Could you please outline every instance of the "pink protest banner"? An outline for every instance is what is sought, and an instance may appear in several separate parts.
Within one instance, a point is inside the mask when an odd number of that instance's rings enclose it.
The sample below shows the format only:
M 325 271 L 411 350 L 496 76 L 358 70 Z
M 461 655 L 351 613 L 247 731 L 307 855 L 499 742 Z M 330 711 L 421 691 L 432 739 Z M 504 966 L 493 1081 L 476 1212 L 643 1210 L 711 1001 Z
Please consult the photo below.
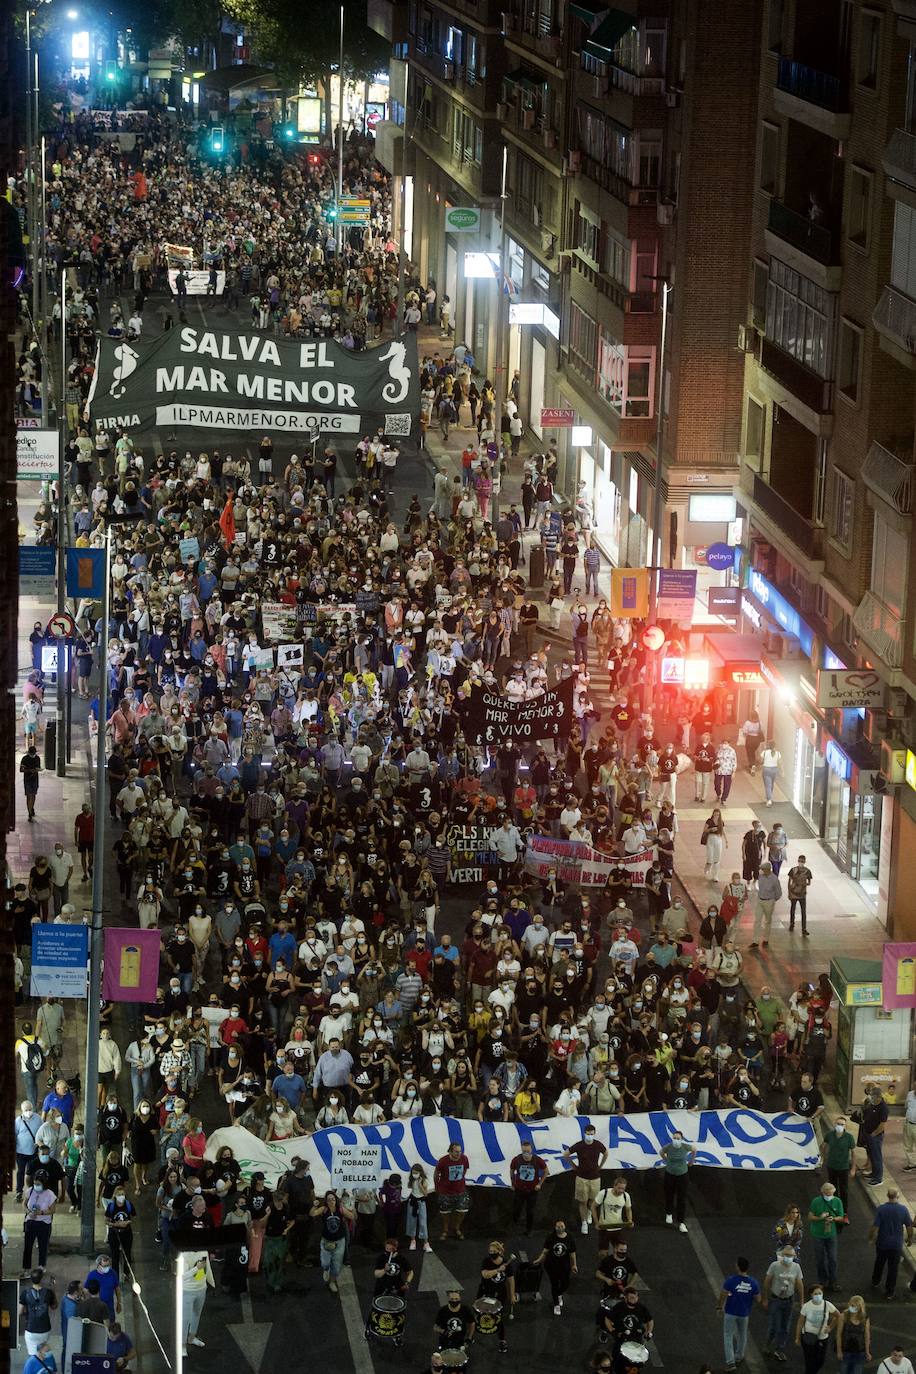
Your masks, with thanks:
M 155 999 L 158 980 L 160 949 L 160 934 L 158 930 L 142 930 L 134 928 L 105 928 L 104 936 L 103 998 L 117 1002 L 147 1002 Z
M 916 942 L 886 942 L 883 948 L 882 987 L 883 997 L 883 1006 L 885 1010 L 916 1007 Z
M 647 872 L 656 857 L 654 846 L 631 855 L 611 856 L 583 842 L 564 840 L 544 835 L 529 836 L 524 862 L 525 871 L 535 877 L 545 878 L 553 868 L 561 880 L 585 887 L 603 886 L 612 870 L 619 865 L 627 869 L 633 886 L 644 886 Z

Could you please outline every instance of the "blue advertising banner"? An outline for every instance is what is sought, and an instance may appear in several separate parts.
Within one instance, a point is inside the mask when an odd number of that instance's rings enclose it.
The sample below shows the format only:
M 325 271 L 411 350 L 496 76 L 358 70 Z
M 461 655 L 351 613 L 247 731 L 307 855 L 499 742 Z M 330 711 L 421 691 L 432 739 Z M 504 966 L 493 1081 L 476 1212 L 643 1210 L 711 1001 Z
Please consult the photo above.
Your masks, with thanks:
M 66 552 L 66 592 L 69 597 L 93 599 L 101 598 L 103 590 L 105 557 L 103 549 L 68 548 Z
M 30 995 L 85 998 L 87 993 L 88 927 L 82 926 L 42 923 L 32 926 L 32 942 Z
M 658 571 L 658 613 L 659 617 L 692 623 L 696 593 L 697 570 L 663 569 Z
M 27 595 L 50 595 L 53 591 L 56 568 L 56 551 L 54 547 L 43 545 L 20 545 L 19 550 L 19 571 L 20 593 Z

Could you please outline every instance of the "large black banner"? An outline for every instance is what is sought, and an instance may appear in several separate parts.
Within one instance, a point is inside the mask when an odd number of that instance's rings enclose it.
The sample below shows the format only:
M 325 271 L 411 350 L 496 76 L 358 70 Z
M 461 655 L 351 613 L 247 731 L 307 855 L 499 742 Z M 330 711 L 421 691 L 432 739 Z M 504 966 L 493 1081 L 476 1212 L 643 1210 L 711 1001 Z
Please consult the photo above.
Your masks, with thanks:
M 416 336 L 412 335 L 357 353 L 331 340 L 275 339 L 262 334 L 222 333 L 182 326 L 149 343 L 100 338 L 89 402 L 92 418 L 103 430 L 123 426 L 134 432 L 173 427 L 201 430 L 275 432 L 309 436 L 317 431 L 356 439 L 379 429 L 399 443 L 411 440 L 420 406 Z
M 506 739 L 529 742 L 568 735 L 574 722 L 572 712 L 574 679 L 570 678 L 558 687 L 523 702 L 513 702 L 498 692 L 483 687 L 473 688 L 468 699 L 465 716 L 465 739 L 474 744 L 497 744 Z

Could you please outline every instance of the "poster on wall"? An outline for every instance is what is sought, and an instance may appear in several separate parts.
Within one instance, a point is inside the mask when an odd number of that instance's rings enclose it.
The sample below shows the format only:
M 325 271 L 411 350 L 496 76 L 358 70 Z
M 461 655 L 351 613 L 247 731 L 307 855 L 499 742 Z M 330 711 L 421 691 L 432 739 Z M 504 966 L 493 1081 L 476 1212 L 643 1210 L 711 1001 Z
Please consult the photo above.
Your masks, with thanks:
M 883 1006 L 887 1011 L 900 1008 L 909 1009 L 916 1007 L 916 942 L 886 942 L 883 948 L 882 971 L 882 986 Z

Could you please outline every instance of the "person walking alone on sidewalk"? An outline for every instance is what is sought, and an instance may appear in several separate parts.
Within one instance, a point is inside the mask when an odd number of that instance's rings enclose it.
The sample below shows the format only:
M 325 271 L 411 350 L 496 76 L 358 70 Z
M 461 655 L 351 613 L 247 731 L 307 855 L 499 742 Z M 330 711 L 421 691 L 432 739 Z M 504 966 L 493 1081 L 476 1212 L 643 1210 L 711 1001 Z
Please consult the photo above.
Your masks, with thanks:
M 876 1208 L 873 1223 L 869 1232 L 869 1241 L 875 1245 L 875 1258 L 871 1280 L 871 1288 L 878 1288 L 886 1267 L 884 1295 L 889 1301 L 894 1298 L 899 1265 L 903 1256 L 903 1246 L 912 1244 L 914 1233 L 913 1219 L 907 1207 L 901 1202 L 897 1188 L 888 1188 L 887 1201 Z
M 800 854 L 797 862 L 787 873 L 787 894 L 790 902 L 789 919 L 789 931 L 793 933 L 795 926 L 795 910 L 797 905 L 800 911 L 802 936 L 808 939 L 806 902 L 808 889 L 813 881 L 813 875 L 806 864 L 806 855 Z
M 719 1296 L 718 1311 L 723 1317 L 723 1337 L 726 1371 L 733 1371 L 745 1358 L 750 1314 L 755 1303 L 760 1301 L 760 1283 L 749 1274 L 749 1260 L 740 1256 L 737 1260 L 737 1272 L 724 1280 Z
M 718 747 L 716 755 L 714 783 L 716 795 L 723 806 L 727 803 L 731 788 L 734 775 L 737 770 L 738 762 L 736 751 L 730 743 L 723 741 Z
M 709 785 L 715 766 L 717 755 L 717 751 L 708 732 L 704 732 L 694 752 L 693 758 L 695 777 L 695 801 L 704 803 L 708 797 Z
M 782 888 L 777 875 L 773 872 L 772 865 L 768 862 L 761 865 L 756 894 L 753 939 L 749 948 L 757 948 L 763 935 L 762 944 L 764 948 L 768 947 L 774 908 L 776 903 L 782 896 Z
M 781 759 L 781 754 L 774 741 L 768 739 L 760 755 L 761 770 L 767 807 L 771 807 L 774 787 L 779 771 Z

